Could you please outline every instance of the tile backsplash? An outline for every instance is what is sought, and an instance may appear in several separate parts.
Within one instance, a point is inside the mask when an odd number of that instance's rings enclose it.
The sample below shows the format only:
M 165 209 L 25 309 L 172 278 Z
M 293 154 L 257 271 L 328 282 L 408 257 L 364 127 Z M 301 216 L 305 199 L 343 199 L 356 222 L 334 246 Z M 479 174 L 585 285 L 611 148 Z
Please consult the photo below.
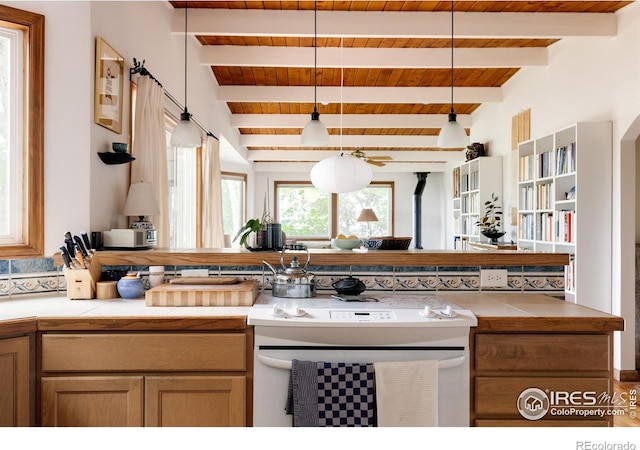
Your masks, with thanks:
M 369 291 L 485 291 L 542 292 L 564 295 L 564 267 L 560 266 L 547 267 L 543 266 L 504 267 L 507 271 L 507 287 L 495 288 L 480 287 L 480 266 L 452 267 L 403 267 L 381 266 L 375 267 L 337 266 L 310 266 L 307 270 L 316 276 L 317 291 L 334 291 L 332 284 L 339 279 L 352 275 L 362 280 Z M 55 267 L 52 258 L 41 258 L 37 259 L 0 260 L 0 297 L 5 297 L 36 293 L 66 291 L 66 283 L 61 269 Z M 267 268 L 260 266 L 224 266 L 215 265 L 198 267 L 209 271 L 209 276 L 236 276 L 246 279 L 257 279 L 265 290 L 269 290 L 272 272 Z M 116 279 L 128 271 L 140 272 L 148 283 L 148 266 L 102 266 L 103 279 Z M 165 266 L 165 275 L 167 279 L 180 275 L 180 270 L 195 267 Z

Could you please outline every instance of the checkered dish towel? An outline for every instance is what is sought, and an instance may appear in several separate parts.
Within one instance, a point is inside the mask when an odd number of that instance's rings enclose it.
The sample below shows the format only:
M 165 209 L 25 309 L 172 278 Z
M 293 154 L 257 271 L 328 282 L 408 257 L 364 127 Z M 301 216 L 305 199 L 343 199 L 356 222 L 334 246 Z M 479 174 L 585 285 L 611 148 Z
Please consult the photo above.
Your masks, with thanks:
M 375 426 L 375 392 L 374 371 L 373 364 L 341 363 L 334 363 L 303 361 L 293 359 L 291 368 L 286 409 L 287 414 L 293 415 L 295 427 L 356 427 Z

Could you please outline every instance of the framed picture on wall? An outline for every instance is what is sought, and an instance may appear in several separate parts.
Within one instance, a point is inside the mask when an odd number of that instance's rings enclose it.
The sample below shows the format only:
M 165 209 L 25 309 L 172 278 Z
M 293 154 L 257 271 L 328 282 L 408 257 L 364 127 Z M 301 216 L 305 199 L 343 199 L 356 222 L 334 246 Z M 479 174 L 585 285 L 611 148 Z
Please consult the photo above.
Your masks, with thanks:
M 94 122 L 119 134 L 122 132 L 123 106 L 124 64 L 124 58 L 117 52 L 104 40 L 100 37 L 96 37 L 96 44 L 95 90 L 94 115 Z

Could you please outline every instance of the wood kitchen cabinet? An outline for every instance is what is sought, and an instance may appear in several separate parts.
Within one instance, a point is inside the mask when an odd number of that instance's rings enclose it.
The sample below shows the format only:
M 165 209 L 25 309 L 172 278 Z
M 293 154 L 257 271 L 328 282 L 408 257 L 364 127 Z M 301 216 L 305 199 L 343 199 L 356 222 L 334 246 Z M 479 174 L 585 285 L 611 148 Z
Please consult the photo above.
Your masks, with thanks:
M 247 378 L 249 369 L 247 349 L 248 335 L 251 331 L 240 333 L 47 333 L 42 335 L 41 421 L 43 426 L 245 426 L 248 422 Z
M 471 332 L 472 361 L 471 370 L 471 384 L 472 426 L 586 426 L 590 427 L 613 426 L 613 416 L 580 416 L 581 406 L 588 405 L 592 400 L 581 396 L 585 393 L 594 393 L 598 396 L 613 396 L 612 349 L 612 332 L 606 332 L 498 332 L 484 332 L 481 327 Z M 519 411 L 519 399 L 522 393 L 532 388 L 537 388 L 548 396 L 558 394 L 561 400 L 555 403 L 549 402 L 546 413 L 536 420 L 526 419 Z M 608 408 L 607 402 L 599 402 L 590 409 Z M 578 406 L 571 412 L 568 407 L 574 405 Z M 570 398 L 563 393 L 575 393 Z M 560 410 L 562 414 L 551 412 Z
M 30 405 L 32 404 L 30 382 L 30 340 L 29 336 L 0 339 L 0 427 L 30 426 Z

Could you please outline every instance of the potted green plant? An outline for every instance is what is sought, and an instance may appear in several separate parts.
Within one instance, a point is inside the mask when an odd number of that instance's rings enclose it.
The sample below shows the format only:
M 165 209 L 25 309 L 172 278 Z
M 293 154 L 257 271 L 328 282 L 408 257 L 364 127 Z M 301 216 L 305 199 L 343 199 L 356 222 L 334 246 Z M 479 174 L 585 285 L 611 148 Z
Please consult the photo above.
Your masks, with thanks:
M 240 238 L 239 244 L 246 248 L 250 248 L 248 240 L 251 233 L 261 231 L 262 225 L 259 219 L 250 219 L 238 232 L 232 241 L 234 242 Z
M 502 207 L 497 203 L 500 198 L 493 193 L 491 195 L 491 199 L 485 202 L 485 212 L 475 223 L 479 228 L 482 234 L 490 239 L 491 243 L 495 244 L 499 238 L 503 236 L 506 232 L 500 230 L 502 218 Z

